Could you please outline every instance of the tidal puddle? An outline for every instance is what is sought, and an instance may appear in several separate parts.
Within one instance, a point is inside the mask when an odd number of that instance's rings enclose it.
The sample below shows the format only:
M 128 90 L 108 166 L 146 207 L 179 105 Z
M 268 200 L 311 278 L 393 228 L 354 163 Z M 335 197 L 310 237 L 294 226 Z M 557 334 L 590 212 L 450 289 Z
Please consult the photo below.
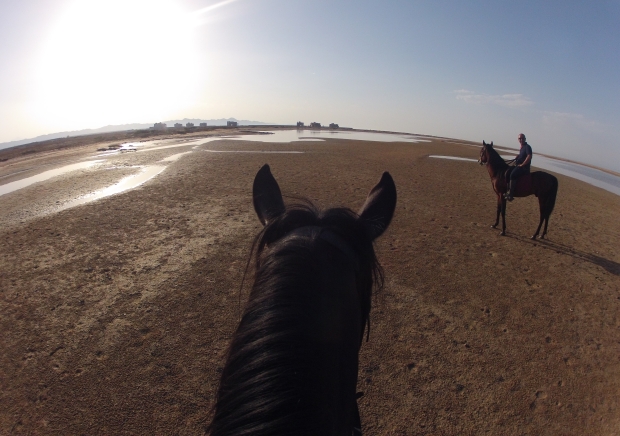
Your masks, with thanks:
M 255 153 L 259 154 L 262 153 L 281 154 L 279 153 L 286 154 L 301 154 L 306 153 L 301 151 L 279 151 L 257 150 L 215 150 L 205 149 L 201 151 L 216 153 Z
M 430 155 L 427 157 L 431 158 L 435 158 L 452 160 L 467 161 L 473 162 L 477 162 L 477 160 L 475 159 L 459 157 L 450 156 L 436 155 Z
M 248 141 L 259 142 L 282 143 L 287 143 L 301 141 L 324 141 L 324 138 L 310 137 L 306 137 L 302 136 L 297 132 L 293 130 L 282 131 L 270 132 L 257 135 L 249 135 L 227 136 L 218 138 L 224 140 L 231 140 Z
M 198 144 L 200 145 L 204 139 L 200 138 L 201 139 L 177 141 L 165 140 L 160 140 L 140 142 L 130 142 L 121 144 L 119 148 L 106 151 L 100 153 L 95 157 L 109 157 L 128 152 L 139 152 L 152 151 L 173 148 L 184 147 Z
M 167 145 L 161 146 L 144 148 L 138 151 L 142 152 L 146 152 L 160 150 L 175 148 L 183 147 L 187 147 L 192 145 L 196 145 L 197 141 L 193 141 L 191 142 L 183 143 Z M 202 144 L 197 144 L 199 145 L 203 144 L 201 143 Z
M 139 147 L 143 147 L 150 142 L 152 143 L 152 141 L 147 142 L 130 142 L 121 144 L 118 148 L 113 148 L 102 152 L 95 157 L 107 157 L 118 154 L 128 152 L 137 152 Z
M 300 141 L 323 141 L 329 139 L 342 139 L 364 141 L 389 142 L 409 142 L 413 143 L 422 142 L 430 142 L 430 139 L 418 135 L 406 134 L 371 132 L 363 132 L 343 130 L 304 130 L 282 130 L 271 132 L 273 134 L 247 135 L 242 135 L 235 137 L 222 137 L 222 139 L 230 139 L 261 142 L 271 142 L 284 143 Z
M 558 173 L 587 183 L 618 195 L 620 195 L 620 177 L 598 169 L 575 163 L 540 155 L 534 154 L 532 160 L 532 170 L 541 169 Z M 510 151 L 511 155 L 501 155 L 506 160 L 511 160 L 515 158 L 518 153 Z
M 2 185 L 0 185 L 0 196 L 23 188 L 38 182 L 45 181 L 54 177 L 78 170 L 88 168 L 98 163 L 102 162 L 102 160 L 96 160 L 94 161 L 89 161 L 72 164 L 51 170 L 46 171 L 31 177 L 26 178 Z
M 125 178 L 107 188 L 89 195 L 83 196 L 64 205 L 63 209 L 117 194 L 136 187 L 157 176 L 167 167 L 161 163 L 175 162 L 183 156 L 199 150 L 211 153 L 289 154 L 301 154 L 305 152 L 294 150 L 277 150 L 277 147 L 268 147 L 272 150 L 217 150 L 201 148 L 206 144 L 215 141 L 247 141 L 269 143 L 293 143 L 299 141 L 324 141 L 328 139 L 342 139 L 383 142 L 430 142 L 431 139 L 415 135 L 370 132 L 315 130 L 280 130 L 273 132 L 261 132 L 253 135 L 219 136 L 175 141 L 170 139 L 127 143 L 121 144 L 120 148 L 98 156 L 110 158 L 111 154 L 119 154 L 121 150 L 136 150 L 141 153 L 151 151 L 184 147 L 192 147 L 185 151 L 167 156 L 156 165 L 143 167 L 139 173 Z M 534 167 L 552 171 L 569 176 L 620 195 L 620 177 L 585 166 L 538 155 L 534 155 Z M 69 172 L 90 167 L 104 160 L 92 160 L 68 165 L 0 186 L 0 196 L 20 189 L 35 183 L 44 181 Z M 474 159 L 454 156 L 430 155 L 431 158 L 478 162 Z M 515 155 L 507 156 L 513 150 L 501 150 L 505 159 L 512 159 Z
M 162 162 L 172 162 L 176 161 L 181 157 L 188 154 L 192 153 L 192 151 L 188 151 L 186 152 L 178 153 L 167 157 L 162 160 Z
M 568 162 L 539 155 L 534 154 L 532 161 L 532 171 L 539 169 L 555 172 L 587 183 L 618 195 L 620 195 L 620 177 L 600 170 L 576 163 Z M 478 162 L 474 159 L 451 156 L 430 155 L 427 157 L 455 160 Z M 500 155 L 505 160 L 511 160 L 515 158 L 516 154 L 512 154 L 512 151 L 505 150 L 511 155 Z
M 161 173 L 166 167 L 164 166 L 149 166 L 144 168 L 137 174 L 123 178 L 117 183 L 104 189 L 69 202 L 64 205 L 61 209 L 65 209 L 80 205 L 113 195 L 135 188 L 141 185 Z
M 620 177 L 600 170 L 583 165 L 550 158 L 534 154 L 532 161 L 532 167 L 536 167 L 551 171 L 580 180 L 592 185 L 606 190 L 615 194 L 620 195 Z

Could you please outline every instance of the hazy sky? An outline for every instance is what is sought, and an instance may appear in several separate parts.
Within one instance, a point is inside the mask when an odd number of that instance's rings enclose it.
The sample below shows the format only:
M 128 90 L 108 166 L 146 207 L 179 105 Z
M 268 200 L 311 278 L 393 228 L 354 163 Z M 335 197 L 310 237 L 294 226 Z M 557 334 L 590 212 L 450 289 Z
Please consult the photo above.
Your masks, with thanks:
M 176 118 L 235 118 L 289 124 L 299 121 L 335 122 L 347 127 L 391 130 L 453 137 L 518 147 L 517 134 L 524 132 L 535 151 L 620 170 L 620 1 L 495 1 L 225 0 L 0 0 L 0 143 L 42 134 L 122 123 L 151 122 Z

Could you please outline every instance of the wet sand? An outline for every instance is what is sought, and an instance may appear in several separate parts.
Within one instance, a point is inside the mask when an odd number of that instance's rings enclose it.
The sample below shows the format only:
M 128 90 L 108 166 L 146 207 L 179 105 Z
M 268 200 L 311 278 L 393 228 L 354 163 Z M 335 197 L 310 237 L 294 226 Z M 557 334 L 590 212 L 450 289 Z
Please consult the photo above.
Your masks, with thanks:
M 360 404 L 365 435 L 545 434 L 612 435 L 620 428 L 620 221 L 620 196 L 560 175 L 557 205 L 550 219 L 549 241 L 530 241 L 538 220 L 536 198 L 518 199 L 507 207 L 507 237 L 488 227 L 495 219 L 495 201 L 487 171 L 473 162 L 428 158 L 435 154 L 477 159 L 478 149 L 435 139 L 429 143 L 375 143 L 341 140 L 272 145 L 243 141 L 211 142 L 204 149 L 227 151 L 295 150 L 298 154 L 214 153 L 199 150 L 166 163 L 167 170 L 134 190 L 58 212 L 43 214 L 72 199 L 77 191 L 102 189 L 121 176 L 136 173 L 135 165 L 154 164 L 185 149 L 164 149 L 149 153 L 126 153 L 107 161 L 111 170 L 84 170 L 0 196 L 0 434 L 203 434 L 228 343 L 240 315 L 240 284 L 252 240 L 261 227 L 251 207 L 252 178 L 263 163 L 269 163 L 285 195 L 309 197 L 323 206 L 345 205 L 357 210 L 383 170 L 392 172 L 400 196 L 393 224 L 377 244 L 378 256 L 385 269 L 386 287 L 374 297 L 370 340 L 362 346 L 358 390 L 365 392 Z M 0 176 L 17 171 L 92 156 L 98 144 L 32 155 L 0 163 Z

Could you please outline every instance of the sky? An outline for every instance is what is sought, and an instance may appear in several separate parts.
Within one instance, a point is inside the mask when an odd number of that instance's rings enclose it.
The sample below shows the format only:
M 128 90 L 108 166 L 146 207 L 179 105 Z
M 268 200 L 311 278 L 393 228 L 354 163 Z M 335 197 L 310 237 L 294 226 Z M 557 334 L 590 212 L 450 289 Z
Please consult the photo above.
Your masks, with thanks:
M 362 129 L 375 129 L 451 137 L 518 148 L 517 135 L 522 132 L 537 152 L 620 171 L 620 0 L 574 1 L 495 1 L 233 0 L 0 0 L 0 143 L 50 133 L 129 123 L 146 123 L 185 118 L 235 118 L 282 124 L 312 121 Z

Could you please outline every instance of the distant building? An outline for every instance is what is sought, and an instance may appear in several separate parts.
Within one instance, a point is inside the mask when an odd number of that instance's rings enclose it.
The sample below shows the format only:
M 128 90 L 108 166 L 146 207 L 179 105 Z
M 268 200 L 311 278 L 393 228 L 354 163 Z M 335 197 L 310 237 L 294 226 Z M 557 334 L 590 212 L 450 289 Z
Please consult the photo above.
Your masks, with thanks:
M 206 122 L 200 123 L 199 127 L 200 126 L 201 127 L 207 127 L 207 123 Z
M 158 122 L 160 123 L 155 123 L 153 129 L 156 130 L 165 130 L 167 127 L 166 123 Z
M 237 127 L 238 125 L 239 124 L 235 121 L 227 121 L 227 127 Z
M 174 128 L 181 128 L 184 126 L 180 123 L 175 123 L 174 126 Z
M 192 128 L 194 127 L 194 123 L 188 122 L 187 124 L 186 122 L 186 127 L 188 128 Z
M 311 128 L 321 128 L 321 124 L 317 122 L 311 122 L 310 125 Z
M 335 123 L 331 123 L 329 126 L 330 128 L 335 129 L 339 128 L 339 125 Z
M 305 127 L 305 126 L 304 122 L 298 121 L 297 123 L 297 127 Z

